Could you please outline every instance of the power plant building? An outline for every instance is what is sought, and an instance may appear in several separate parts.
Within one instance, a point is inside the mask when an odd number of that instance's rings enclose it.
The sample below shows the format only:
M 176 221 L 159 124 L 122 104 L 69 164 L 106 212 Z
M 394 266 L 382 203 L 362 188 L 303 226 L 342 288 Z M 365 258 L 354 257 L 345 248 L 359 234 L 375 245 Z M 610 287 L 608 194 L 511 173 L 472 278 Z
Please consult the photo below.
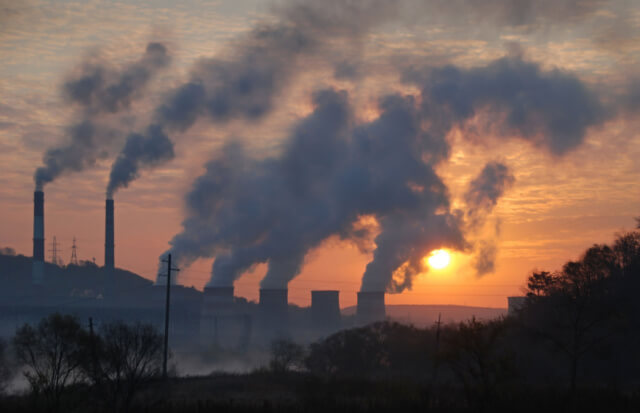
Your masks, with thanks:
M 246 347 L 249 343 L 251 332 L 251 317 L 235 305 L 234 298 L 234 287 L 213 287 L 207 286 L 204 290 L 201 309 L 200 326 L 200 340 L 205 345 L 213 345 L 216 347 L 232 349 L 241 349 Z

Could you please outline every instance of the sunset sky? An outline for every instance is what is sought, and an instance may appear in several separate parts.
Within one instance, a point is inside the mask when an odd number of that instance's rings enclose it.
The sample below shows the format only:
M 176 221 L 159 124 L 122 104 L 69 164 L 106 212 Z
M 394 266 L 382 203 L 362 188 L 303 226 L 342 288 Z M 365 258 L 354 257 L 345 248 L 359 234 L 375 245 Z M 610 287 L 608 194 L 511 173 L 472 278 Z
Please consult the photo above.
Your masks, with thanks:
M 449 148 L 433 168 L 447 188 L 451 215 L 463 218 L 466 247 L 451 252 L 451 264 L 440 270 L 424 268 L 414 280 L 412 289 L 387 296 L 387 304 L 452 304 L 506 307 L 506 296 L 521 294 L 528 274 L 535 269 L 555 270 L 594 243 L 610 243 L 615 234 L 633 228 L 640 209 L 640 6 L 635 0 L 494 0 L 314 1 L 203 0 L 171 1 L 0 1 L 0 247 L 10 247 L 27 256 L 32 250 L 34 174 L 47 150 L 69 143 L 70 127 L 86 117 L 110 128 L 109 140 L 80 171 L 66 171 L 45 186 L 45 234 L 47 251 L 55 235 L 65 264 L 70 259 L 72 239 L 76 237 L 79 258 L 104 263 L 104 199 L 112 165 L 131 133 L 144 133 L 158 111 L 188 80 L 219 70 L 211 68 L 223 60 L 232 80 L 238 63 L 253 64 L 249 51 L 264 28 L 300 26 L 311 33 L 313 42 L 291 45 L 302 50 L 259 51 L 277 62 L 274 91 L 266 111 L 226 118 L 200 115 L 189 126 L 166 131 L 175 146 L 173 159 L 140 170 L 138 178 L 115 193 L 116 266 L 155 280 L 159 256 L 166 251 L 188 213 L 184 201 L 209 160 L 221 158 L 224 144 L 240 141 L 251 159 L 279 158 L 320 104 L 317 91 L 332 89 L 349 103 L 348 130 L 357 135 L 360 125 L 373 124 L 383 111 L 382 97 L 391 94 L 404 97 L 418 108 L 428 98 L 421 91 L 424 85 L 437 85 L 434 74 L 460 76 L 461 95 L 442 99 L 451 107 L 442 113 L 459 115 L 442 138 Z M 341 239 L 335 232 L 306 254 L 301 273 L 288 285 L 290 302 L 308 306 L 311 289 L 340 289 L 342 306 L 354 305 L 365 268 L 373 258 L 374 239 L 358 240 Z M 116 113 L 78 105 L 64 87 L 97 65 L 114 74 L 140 60 L 150 42 L 163 44 L 170 59 Z M 477 226 L 471 223 L 469 187 L 491 161 L 506 166 L 508 172 L 495 204 L 486 207 Z M 212 257 L 181 268 L 179 283 L 201 288 L 210 280 Z M 267 264 L 258 264 L 235 281 L 236 294 L 255 300 Z M 514 80 L 492 75 L 504 73 L 497 62 L 510 62 L 504 70 L 524 73 L 516 79 L 535 78 L 523 93 L 500 92 Z M 494 267 L 480 275 L 474 265 L 484 244 L 496 249 Z M 472 114 L 455 109 L 467 97 L 474 103 Z M 523 105 L 525 121 L 520 123 L 513 105 Z M 432 107 L 427 128 L 441 121 Z M 300 18 L 326 22 L 308 29 Z M 360 217 L 359 225 L 371 224 L 371 217 Z M 550 78 L 550 94 L 543 89 Z

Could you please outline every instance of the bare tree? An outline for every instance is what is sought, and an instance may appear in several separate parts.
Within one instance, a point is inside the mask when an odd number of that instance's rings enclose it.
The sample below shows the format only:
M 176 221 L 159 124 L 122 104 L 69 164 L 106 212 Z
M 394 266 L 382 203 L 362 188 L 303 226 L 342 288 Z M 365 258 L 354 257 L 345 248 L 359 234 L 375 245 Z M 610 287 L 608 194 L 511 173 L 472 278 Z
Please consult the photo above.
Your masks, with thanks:
M 68 385 L 80 379 L 81 372 L 79 368 L 81 359 L 83 337 L 86 333 L 82 328 L 77 319 L 71 316 L 56 313 L 42 319 L 36 327 L 26 324 L 18 329 L 13 340 L 17 358 L 26 368 L 24 373 L 34 393 L 43 395 L 50 409 L 55 411 L 59 409 L 61 396 Z
M 99 389 L 109 405 L 117 411 L 128 411 L 136 394 L 146 382 L 160 374 L 162 359 L 162 337 L 154 326 L 140 323 L 128 324 L 119 321 L 101 325 L 99 336 L 89 337 L 87 356 L 83 365 L 85 371 Z

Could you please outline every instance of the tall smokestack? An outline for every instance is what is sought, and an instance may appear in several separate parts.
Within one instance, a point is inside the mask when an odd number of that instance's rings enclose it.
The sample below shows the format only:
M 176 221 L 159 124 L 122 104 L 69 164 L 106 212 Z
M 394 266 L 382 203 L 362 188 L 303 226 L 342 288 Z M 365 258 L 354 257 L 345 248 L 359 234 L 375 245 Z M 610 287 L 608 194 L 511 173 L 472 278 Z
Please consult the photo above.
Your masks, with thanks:
M 269 289 L 261 288 L 259 294 L 260 326 L 263 330 L 263 338 L 271 339 L 286 336 L 288 333 L 288 324 L 289 320 L 288 313 L 288 289 Z
M 311 318 L 313 327 L 322 331 L 323 332 L 329 332 L 338 330 L 341 325 L 341 317 L 339 305 L 339 291 L 335 290 L 316 290 L 311 292 Z
M 106 209 L 105 232 L 105 256 L 104 267 L 108 269 L 114 269 L 114 203 L 113 199 L 106 199 Z
M 371 291 L 361 292 L 363 291 L 357 293 L 357 318 L 358 324 L 363 325 L 369 324 L 378 321 L 384 320 L 386 316 L 385 303 L 385 293 L 382 291 Z
M 33 248 L 32 275 L 32 282 L 35 284 L 42 284 L 44 280 L 44 210 L 44 195 L 43 191 L 34 191 L 34 225 Z

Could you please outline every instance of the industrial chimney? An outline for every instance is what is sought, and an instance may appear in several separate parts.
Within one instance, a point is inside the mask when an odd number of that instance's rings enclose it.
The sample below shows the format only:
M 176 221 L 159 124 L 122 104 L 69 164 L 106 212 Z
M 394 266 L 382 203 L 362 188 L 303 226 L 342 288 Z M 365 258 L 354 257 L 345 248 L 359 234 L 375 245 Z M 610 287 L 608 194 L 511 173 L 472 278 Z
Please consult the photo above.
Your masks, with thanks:
M 42 284 L 44 281 L 44 218 L 44 195 L 43 191 L 34 191 L 34 225 L 33 248 L 32 273 L 32 282 L 35 284 Z
M 385 293 L 382 291 L 362 291 L 357 293 L 357 321 L 359 325 L 364 325 L 384 320 L 386 316 L 385 303 Z
M 289 327 L 288 306 L 288 289 L 266 289 L 262 288 L 259 293 L 259 316 L 260 326 L 263 331 L 263 337 L 269 340 L 275 338 L 287 336 Z
M 327 332 L 337 331 L 341 326 L 341 317 L 339 303 L 339 291 L 335 290 L 316 290 L 311 292 L 311 320 L 314 328 L 323 332 Z
M 105 256 L 104 267 L 107 269 L 114 269 L 114 224 L 114 203 L 113 199 L 106 199 L 106 204 L 105 235 Z

